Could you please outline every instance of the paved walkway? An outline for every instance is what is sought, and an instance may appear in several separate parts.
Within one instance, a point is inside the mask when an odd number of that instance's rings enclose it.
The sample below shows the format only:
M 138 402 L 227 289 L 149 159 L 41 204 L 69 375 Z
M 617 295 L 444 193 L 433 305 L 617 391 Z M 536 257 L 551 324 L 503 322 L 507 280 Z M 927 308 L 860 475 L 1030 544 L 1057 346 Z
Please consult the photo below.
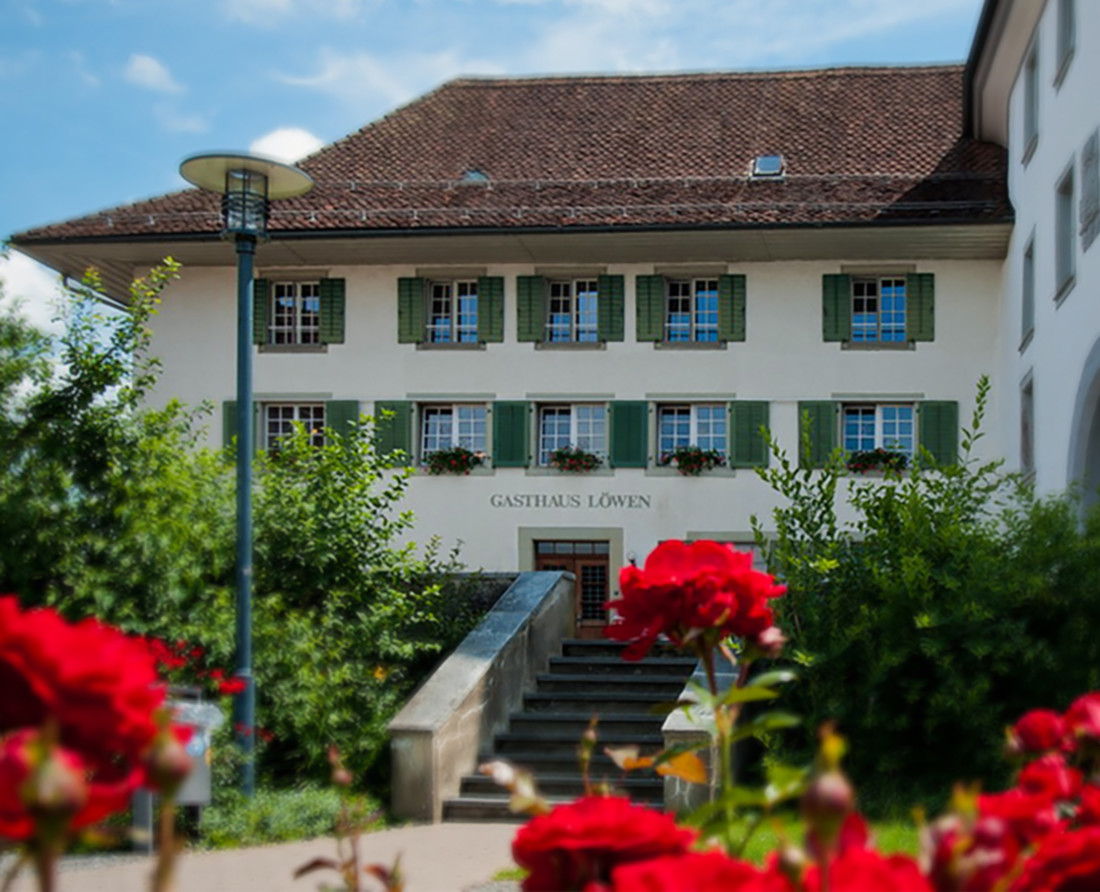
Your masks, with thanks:
M 391 865 L 399 854 L 406 879 L 406 892 L 456 892 L 486 884 L 496 872 L 512 866 L 511 842 L 520 825 L 513 823 L 447 823 L 432 825 L 419 825 L 366 834 L 361 841 L 362 862 Z M 335 857 L 335 841 L 321 839 L 312 841 L 246 849 L 184 854 L 179 865 L 177 892 L 315 892 L 323 882 L 335 886 L 340 879 L 331 872 L 314 872 L 294 881 L 293 870 L 316 857 Z M 153 859 L 126 855 L 95 857 L 82 862 L 75 859 L 60 872 L 58 892 L 147 892 Z M 34 892 L 34 877 L 24 870 L 14 887 L 15 892 Z M 364 883 L 365 890 L 378 890 L 378 883 L 368 877 Z

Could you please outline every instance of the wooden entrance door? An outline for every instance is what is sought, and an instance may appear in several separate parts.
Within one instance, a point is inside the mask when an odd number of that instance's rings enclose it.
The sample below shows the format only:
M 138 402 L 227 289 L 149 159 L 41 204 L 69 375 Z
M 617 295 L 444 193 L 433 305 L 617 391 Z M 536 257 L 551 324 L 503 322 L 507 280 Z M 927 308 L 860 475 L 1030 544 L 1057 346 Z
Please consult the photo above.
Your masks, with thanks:
M 535 542 L 535 570 L 554 570 L 572 572 L 575 578 L 574 591 L 574 606 L 578 638 L 600 638 L 608 620 L 606 602 L 609 596 L 609 543 L 605 541 L 568 541 L 544 540 Z

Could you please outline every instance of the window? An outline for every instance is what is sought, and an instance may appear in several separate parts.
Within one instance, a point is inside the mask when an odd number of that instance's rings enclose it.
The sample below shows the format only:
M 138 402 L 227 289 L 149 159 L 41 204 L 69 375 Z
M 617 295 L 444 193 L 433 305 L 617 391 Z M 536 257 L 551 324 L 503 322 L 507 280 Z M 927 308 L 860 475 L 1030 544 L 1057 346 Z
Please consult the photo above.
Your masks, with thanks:
M 504 277 L 464 275 L 456 270 L 452 278 L 440 273 L 439 277 L 400 277 L 397 282 L 397 301 L 398 343 L 431 346 L 470 348 L 482 344 L 503 342 Z
M 902 343 L 906 341 L 906 279 L 902 277 L 852 278 L 852 308 L 851 341 L 855 343 Z
M 1034 390 L 1032 378 L 1029 376 L 1021 389 L 1020 420 L 1020 468 L 1023 473 L 1034 473 Z
M 598 282 L 594 278 L 569 281 L 549 281 L 549 293 L 547 327 L 545 340 L 550 343 L 598 343 Z
M 271 288 L 271 304 L 267 343 L 275 345 L 316 345 L 321 343 L 320 328 L 320 282 L 273 282 Z
M 673 343 L 700 342 L 718 342 L 718 279 L 694 279 L 690 280 L 669 280 L 666 309 L 666 341 Z
M 1074 192 L 1074 169 L 1071 163 L 1058 184 L 1056 193 L 1055 240 L 1056 299 L 1061 299 L 1072 287 L 1075 274 L 1075 259 Z
M 550 454 L 559 448 L 574 447 L 602 456 L 606 456 L 607 446 L 606 406 L 593 404 L 572 405 L 549 405 L 541 407 L 539 413 L 539 440 L 538 461 L 539 465 L 550 465 Z
M 1034 304 L 1035 282 L 1034 249 L 1034 235 L 1025 248 L 1022 260 L 1021 279 L 1022 304 L 1021 309 L 1021 350 L 1027 344 L 1034 330 Z
M 478 343 L 478 282 L 474 281 L 430 282 L 430 303 L 426 339 L 428 343 Z
M 875 274 L 854 275 L 850 273 L 822 275 L 822 337 L 826 342 L 839 342 L 844 345 L 876 348 L 905 346 L 935 340 L 935 274 L 927 272 L 896 272 L 883 271 Z
M 1023 147 L 1022 159 L 1025 164 L 1033 154 L 1038 138 L 1038 104 L 1039 92 L 1038 49 L 1034 45 L 1026 59 L 1024 72 Z
M 773 179 L 782 178 L 785 172 L 785 164 L 783 156 L 778 154 L 767 154 L 754 157 L 751 170 L 751 176 L 755 179 Z
M 1075 0 L 1059 0 L 1057 10 L 1057 45 L 1058 69 L 1055 79 L 1055 84 L 1059 85 L 1064 78 L 1074 51 L 1076 38 Z
M 680 447 L 695 446 L 700 449 L 717 451 L 724 456 L 728 455 L 727 408 L 724 404 L 660 405 L 658 412 L 657 444 L 659 457 L 667 456 Z
M 293 403 L 272 403 L 263 405 L 263 447 L 269 451 L 277 450 L 279 441 L 293 433 L 295 422 L 303 425 L 308 432 L 311 444 L 317 446 L 324 446 L 325 410 L 324 403 L 297 404 Z
M 461 447 L 476 453 L 486 453 L 487 445 L 486 408 L 482 405 L 450 405 L 446 406 L 424 406 L 421 411 L 421 459 L 437 451 Z
M 914 449 L 914 406 L 906 404 L 843 405 L 842 424 L 843 447 L 846 452 L 870 451 L 880 447 L 912 456 Z

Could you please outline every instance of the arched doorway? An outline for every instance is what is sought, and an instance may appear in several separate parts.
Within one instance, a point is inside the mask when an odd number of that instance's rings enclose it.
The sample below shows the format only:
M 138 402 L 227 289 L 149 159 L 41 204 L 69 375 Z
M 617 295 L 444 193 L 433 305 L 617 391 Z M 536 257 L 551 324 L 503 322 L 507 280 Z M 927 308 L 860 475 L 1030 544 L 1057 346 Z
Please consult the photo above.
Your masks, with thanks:
M 1083 367 L 1074 404 L 1070 435 L 1066 483 L 1067 487 L 1080 486 L 1082 498 L 1082 513 L 1086 512 L 1100 501 L 1100 339 L 1093 346 Z

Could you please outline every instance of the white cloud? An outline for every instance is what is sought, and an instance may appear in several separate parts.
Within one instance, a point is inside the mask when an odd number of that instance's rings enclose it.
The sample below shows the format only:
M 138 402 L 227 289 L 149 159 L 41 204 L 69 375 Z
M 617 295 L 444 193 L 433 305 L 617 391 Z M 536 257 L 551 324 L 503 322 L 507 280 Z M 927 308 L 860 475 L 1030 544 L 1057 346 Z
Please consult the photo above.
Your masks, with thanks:
M 164 131 L 186 133 L 204 133 L 210 129 L 210 124 L 208 120 L 199 114 L 186 114 L 179 111 L 171 105 L 164 103 L 157 103 L 153 109 L 153 113 Z
M 86 65 L 86 60 L 84 54 L 78 51 L 72 51 L 67 55 L 77 75 L 84 84 L 91 87 L 98 87 L 100 84 L 100 78 L 89 70 Z
M 295 162 L 306 156 L 311 154 L 324 145 L 323 141 L 311 133 L 301 128 L 279 128 L 255 140 L 250 146 L 250 151 L 277 159 L 289 163 Z
M 184 87 L 177 82 L 167 68 L 152 56 L 141 54 L 132 54 L 125 70 L 125 79 L 135 85 L 158 92 L 171 93 L 179 93 L 184 91 Z
M 57 274 L 21 253 L 13 251 L 8 257 L 0 256 L 0 309 L 16 306 L 31 323 L 40 329 L 59 333 L 61 329 L 60 323 L 52 321 L 57 314 L 59 291 Z
M 400 104 L 456 75 L 474 73 L 485 74 L 500 73 L 504 68 L 498 63 L 464 58 L 449 50 L 436 53 L 411 52 L 398 56 L 381 56 L 365 52 L 342 54 L 328 47 L 319 51 L 316 73 L 310 75 L 292 76 L 279 72 L 272 74 L 275 79 L 289 85 L 313 89 L 332 95 L 358 114 L 372 114 L 377 112 L 380 99 L 387 107 Z

